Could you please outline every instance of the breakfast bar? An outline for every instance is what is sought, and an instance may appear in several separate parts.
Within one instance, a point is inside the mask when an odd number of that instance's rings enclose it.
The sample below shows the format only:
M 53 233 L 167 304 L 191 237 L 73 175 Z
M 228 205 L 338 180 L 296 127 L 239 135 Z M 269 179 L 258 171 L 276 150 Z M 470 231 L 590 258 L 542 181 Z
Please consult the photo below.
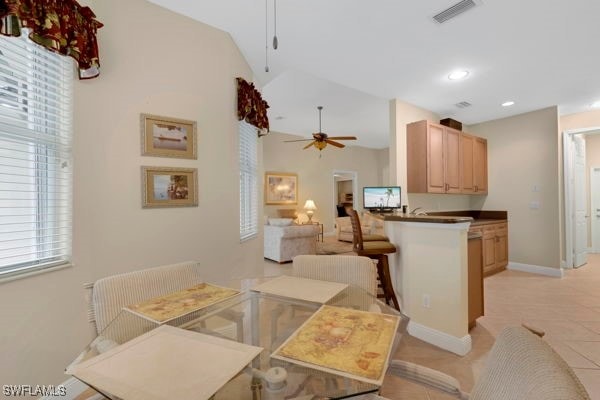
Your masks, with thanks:
M 467 241 L 469 227 L 473 219 L 471 217 L 392 214 L 383 216 L 386 235 L 400 251 L 389 255 L 390 271 L 397 296 L 401 301 L 402 310 L 411 318 L 408 329 L 411 335 L 459 355 L 466 355 L 471 350 L 471 338 L 468 332 L 468 262 Z

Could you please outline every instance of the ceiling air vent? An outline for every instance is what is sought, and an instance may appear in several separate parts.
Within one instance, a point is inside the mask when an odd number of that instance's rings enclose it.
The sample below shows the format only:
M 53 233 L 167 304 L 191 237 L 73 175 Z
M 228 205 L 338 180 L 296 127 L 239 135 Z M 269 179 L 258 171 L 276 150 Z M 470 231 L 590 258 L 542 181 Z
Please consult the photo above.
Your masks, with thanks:
M 445 10 L 442 11 L 434 16 L 433 15 L 433 19 L 440 24 L 445 22 L 459 15 L 476 6 L 478 4 L 473 0 L 463 0 Z
M 472 104 L 466 101 L 461 101 L 463 102 L 456 103 L 455 106 L 462 109 L 472 106 Z

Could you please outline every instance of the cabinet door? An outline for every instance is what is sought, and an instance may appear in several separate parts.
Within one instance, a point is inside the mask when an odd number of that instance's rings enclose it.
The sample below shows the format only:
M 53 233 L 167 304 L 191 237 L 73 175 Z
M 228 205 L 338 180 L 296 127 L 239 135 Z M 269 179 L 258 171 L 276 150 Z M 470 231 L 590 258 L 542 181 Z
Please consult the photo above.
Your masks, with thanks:
M 474 150 L 475 138 L 470 135 L 462 133 L 460 138 L 462 166 L 461 177 L 461 193 L 471 194 L 474 193 L 475 189 L 474 162 Z
M 508 263 L 508 245 L 507 226 L 504 224 L 500 224 L 496 230 L 496 246 L 495 250 L 496 260 L 496 267 L 499 268 L 505 267 Z
M 478 194 L 487 194 L 488 190 L 488 179 L 487 156 L 487 140 L 476 136 L 474 144 L 473 163 L 475 192 Z
M 461 132 L 448 128 L 444 128 L 444 157 L 445 161 L 444 165 L 446 189 L 445 193 L 460 193 L 460 173 L 461 169 L 460 158 L 460 138 Z
M 444 154 L 444 127 L 433 124 L 428 124 L 427 135 L 427 191 L 430 193 L 445 193 Z
M 483 271 L 486 276 L 493 271 L 496 267 L 496 233 L 494 227 L 485 228 L 483 234 Z

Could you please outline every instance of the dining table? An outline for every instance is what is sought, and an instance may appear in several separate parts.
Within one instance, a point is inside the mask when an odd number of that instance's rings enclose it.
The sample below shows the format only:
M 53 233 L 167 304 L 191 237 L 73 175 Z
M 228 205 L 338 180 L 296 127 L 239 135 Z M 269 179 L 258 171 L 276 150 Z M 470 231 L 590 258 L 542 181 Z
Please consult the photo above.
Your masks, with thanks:
M 406 330 L 409 318 L 400 311 L 388 306 L 363 289 L 352 285 L 346 285 L 326 301 L 314 301 L 312 297 L 296 296 L 293 292 L 283 293 L 254 290 L 259 284 L 270 281 L 264 278 L 231 281 L 227 286 L 240 290 L 237 295 L 161 323 L 143 317 L 124 308 L 69 366 L 66 371 L 108 398 L 116 400 L 129 400 L 127 396 L 119 397 L 92 380 L 87 381 L 72 373 L 78 365 L 100 357 L 115 346 L 122 346 L 164 325 L 256 347 L 261 349 L 248 365 L 219 388 L 210 398 L 215 400 L 228 399 L 277 400 L 289 399 L 306 400 L 351 398 L 380 391 L 381 383 L 367 380 L 352 375 L 306 363 L 299 363 L 283 358 L 275 357 L 274 353 L 301 327 L 324 306 L 328 306 L 393 316 L 397 323 L 386 361 L 394 354 Z M 218 365 L 216 358 L 212 360 L 203 358 L 196 362 Z

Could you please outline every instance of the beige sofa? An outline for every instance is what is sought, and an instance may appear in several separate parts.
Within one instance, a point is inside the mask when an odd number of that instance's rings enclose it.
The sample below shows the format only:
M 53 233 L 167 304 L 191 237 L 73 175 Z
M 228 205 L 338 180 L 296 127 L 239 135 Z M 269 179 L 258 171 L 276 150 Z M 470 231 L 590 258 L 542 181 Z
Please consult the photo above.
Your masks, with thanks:
M 316 254 L 316 245 L 319 229 L 319 225 L 294 225 L 284 226 L 264 225 L 264 258 L 270 259 L 282 263 L 292 261 L 293 257 L 302 254 Z
M 384 229 L 384 224 L 383 220 L 373 216 L 369 213 L 363 213 L 360 215 L 361 227 L 363 235 L 363 240 L 387 240 Z M 353 238 L 352 227 L 350 217 L 338 217 L 336 220 L 336 236 L 338 241 L 352 242 Z M 370 236 L 372 235 L 378 235 L 376 236 Z

